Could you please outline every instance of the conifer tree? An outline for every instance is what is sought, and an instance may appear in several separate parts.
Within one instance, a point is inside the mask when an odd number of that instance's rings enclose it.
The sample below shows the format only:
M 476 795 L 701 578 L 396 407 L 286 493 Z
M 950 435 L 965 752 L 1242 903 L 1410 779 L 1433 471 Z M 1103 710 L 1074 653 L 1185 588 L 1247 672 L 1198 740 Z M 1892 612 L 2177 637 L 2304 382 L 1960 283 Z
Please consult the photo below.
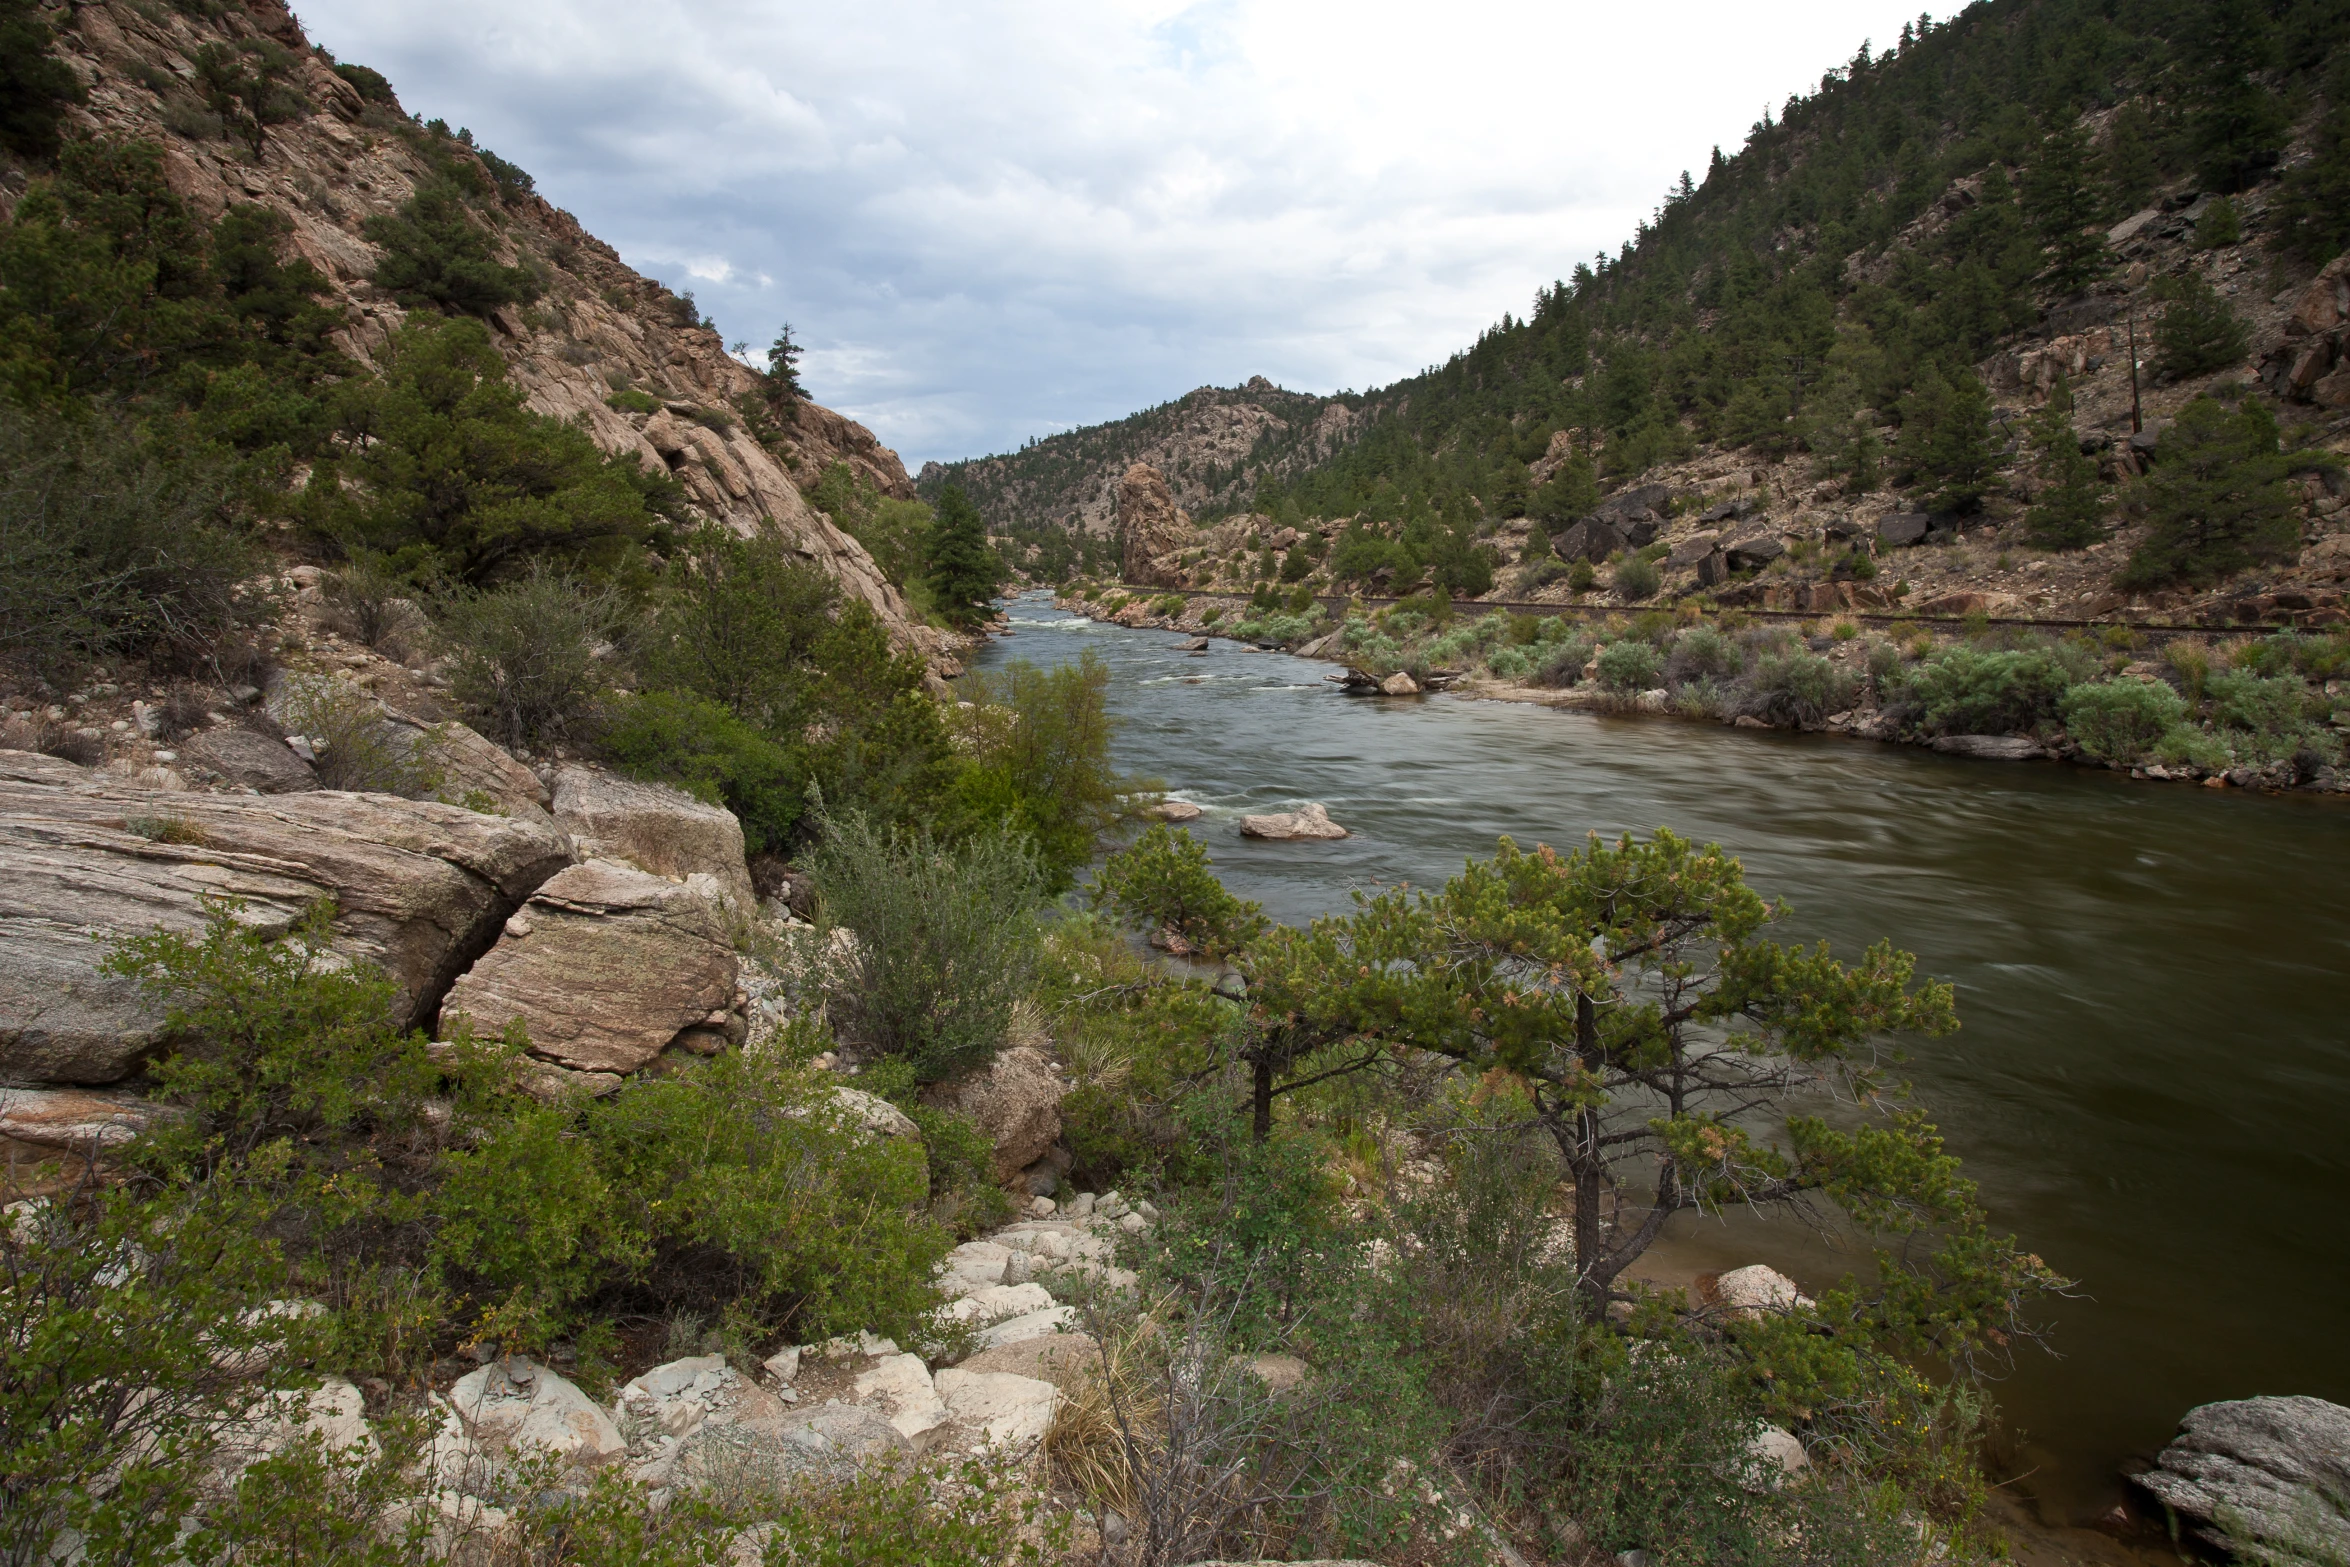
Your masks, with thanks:
M 1914 481 L 1935 487 L 1929 503 L 1937 511 L 1964 512 L 1975 510 L 1992 487 L 1996 455 L 1991 429 L 1989 395 L 1979 378 L 1964 368 L 1948 378 L 1929 366 L 1902 405 L 1901 468 Z
M 2046 139 L 2022 181 L 2023 210 L 2048 259 L 2043 275 L 2052 290 L 2063 296 L 2087 289 L 2105 270 L 2108 258 L 2104 237 L 2096 226 L 2104 215 L 2104 197 L 2092 179 L 2091 158 L 2086 136 L 2076 124 Z
M 84 91 L 75 72 L 52 54 L 53 32 L 34 0 L 0 0 L 0 147 L 40 160 L 56 156 L 64 108 L 84 100 Z
M 762 393 L 770 405 L 779 412 L 792 408 L 807 396 L 799 377 L 797 363 L 805 350 L 793 340 L 791 325 L 787 322 L 781 327 L 777 338 L 769 351 L 768 366 L 763 379 Z
M 2234 193 L 2246 189 L 2278 161 L 2288 139 L 2291 118 L 2282 97 L 2258 78 L 2277 63 L 2277 39 L 2268 8 L 2257 0 L 2200 0 L 2184 12 L 2191 20 L 2180 41 L 2179 57 L 2188 69 L 2192 90 L 2188 132 L 2205 188 Z
M 2158 367 L 2166 374 L 2183 379 L 2226 367 L 2245 358 L 2251 343 L 2246 325 L 2198 268 L 2190 267 L 2183 275 L 2157 284 L 2156 295 L 2166 303 L 2154 331 Z
M 2046 548 L 2069 550 L 2082 548 L 2102 537 L 2104 500 L 2095 462 L 2082 453 L 2071 417 L 2073 402 L 2068 384 L 2060 376 L 2047 404 L 2031 422 L 2028 437 L 2038 492 L 2026 518 L 2027 535 L 2033 543 Z
M 927 580 L 941 613 L 956 626 L 969 626 L 985 618 L 991 601 L 1005 577 L 1004 565 L 988 542 L 982 515 L 959 484 L 949 483 L 941 492 L 929 543 Z
M 2132 586 L 2213 580 L 2291 551 L 2298 538 L 2277 423 L 2264 406 L 2249 398 L 2236 413 L 2211 397 L 2200 397 L 2188 405 L 2161 437 L 2157 465 L 2132 498 L 2152 523 L 2148 539 L 2133 554 L 2120 579 Z

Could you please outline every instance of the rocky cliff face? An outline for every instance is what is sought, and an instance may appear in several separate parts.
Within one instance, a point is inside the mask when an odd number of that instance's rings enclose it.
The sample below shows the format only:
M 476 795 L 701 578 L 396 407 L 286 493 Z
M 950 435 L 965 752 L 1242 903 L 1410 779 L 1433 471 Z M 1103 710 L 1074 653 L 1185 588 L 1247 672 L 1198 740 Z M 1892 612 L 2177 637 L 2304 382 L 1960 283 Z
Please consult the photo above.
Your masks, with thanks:
M 535 305 L 500 309 L 490 318 L 494 335 L 533 411 L 581 422 L 610 452 L 632 452 L 673 472 L 697 511 L 747 535 L 769 529 L 837 577 L 846 591 L 872 606 L 899 642 L 938 655 L 947 638 L 921 623 L 862 546 L 807 503 L 801 492 L 833 461 L 847 462 L 887 494 L 909 499 L 914 491 L 897 456 L 863 427 L 829 410 L 803 403 L 771 450 L 726 413 L 730 401 L 760 382 L 685 305 L 540 196 L 521 193 L 505 202 L 499 261 L 537 269 L 549 285 Z M 172 188 L 211 219 L 232 203 L 267 204 L 291 220 L 290 248 L 324 275 L 348 320 L 338 346 L 371 368 L 406 312 L 370 279 L 381 253 L 362 233 L 366 220 L 398 210 L 432 171 L 391 106 L 369 102 L 314 51 L 281 0 L 244 0 L 209 18 L 129 3 L 82 4 L 65 26 L 58 50 L 89 88 L 76 128 L 161 145 Z M 258 158 L 244 144 L 206 136 L 183 84 L 195 76 L 194 56 L 207 43 L 265 39 L 298 53 L 292 83 L 309 107 L 292 122 L 270 127 Z M 606 400 L 625 385 L 660 400 L 660 410 L 628 414 Z M 23 189 L 20 176 L 0 199 L 10 206 Z
M 1243 509 L 1253 496 L 1260 472 L 1284 478 L 1328 457 L 1354 435 L 1360 415 L 1353 401 L 1285 391 L 1259 375 L 1238 388 L 1201 387 L 1174 402 L 1117 421 L 1053 436 L 1021 452 L 949 465 L 926 465 L 920 482 L 926 494 L 953 478 L 969 492 L 994 532 L 1021 525 L 1048 524 L 1100 536 L 1110 536 L 1122 525 L 1121 496 L 1127 473 L 1138 464 L 1157 470 L 1173 504 L 1199 515 Z
M 1160 558 L 1181 550 L 1191 542 L 1192 530 L 1189 515 L 1176 506 L 1163 475 L 1152 466 L 1138 463 L 1129 468 L 1118 485 L 1118 515 L 1121 543 L 1121 565 L 1123 580 L 1136 584 L 1178 587 L 1187 585 L 1180 572 L 1162 572 L 1156 565 Z

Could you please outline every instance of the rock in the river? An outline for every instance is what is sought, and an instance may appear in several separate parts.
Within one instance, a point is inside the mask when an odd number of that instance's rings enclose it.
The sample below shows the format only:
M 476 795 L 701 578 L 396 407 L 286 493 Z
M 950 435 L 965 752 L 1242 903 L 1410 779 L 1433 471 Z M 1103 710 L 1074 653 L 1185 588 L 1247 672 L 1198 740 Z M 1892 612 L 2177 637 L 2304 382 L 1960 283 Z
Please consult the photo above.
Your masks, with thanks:
M 684 1030 L 730 1005 L 739 962 L 709 895 L 618 862 L 598 860 L 566 869 L 550 880 L 508 921 L 501 941 L 453 985 L 443 1011 L 468 1015 L 479 1033 L 494 1035 L 516 1017 L 524 1020 L 534 1054 L 571 1070 L 625 1074 L 645 1066 Z
M 210 770 L 228 782 L 266 794 L 282 794 L 314 790 L 319 786 L 314 770 L 284 742 L 234 723 L 219 725 L 190 736 L 178 749 L 183 763 Z
M 1407 671 L 1398 670 L 1379 682 L 1379 689 L 1384 694 L 1392 696 L 1407 696 L 1420 694 L 1421 687 Z
M 1766 1265 L 1754 1264 L 1721 1274 L 1715 1284 L 1715 1296 L 1731 1316 L 1755 1320 L 1767 1314 L 1779 1314 L 1809 1309 L 1813 1303 L 1793 1280 Z
M 206 894 L 242 898 L 241 921 L 269 933 L 284 932 L 320 898 L 336 907 L 329 941 L 337 954 L 382 965 L 398 985 L 402 1021 L 424 1024 L 451 978 L 489 944 L 506 913 L 570 859 L 569 845 L 552 829 L 443 804 L 322 791 L 272 797 L 133 789 L 94 775 L 73 788 L 0 781 L 0 1080 L 94 1084 L 120 1080 L 162 1042 L 165 1008 L 132 980 L 99 971 L 113 941 L 130 933 L 200 930 Z
M 1185 823 L 1196 820 L 1203 814 L 1199 806 L 1191 802 L 1173 799 L 1166 799 L 1146 808 L 1144 814 L 1169 823 Z
M 1017 1452 L 1040 1445 L 1052 1422 L 1061 1395 L 1054 1383 L 1009 1373 L 948 1368 L 935 1374 L 936 1391 L 953 1418 L 980 1435 L 984 1445 Z
M 1243 835 L 1268 840 L 1335 840 L 1350 837 L 1349 831 L 1331 820 L 1324 805 L 1314 802 L 1301 806 L 1296 812 L 1244 816 L 1239 827 Z
M 2048 753 L 2039 743 L 2025 736 L 1946 735 L 1934 738 L 1930 744 L 1935 751 L 1978 759 L 2012 761 L 2044 759 Z
M 739 821 L 731 812 L 669 787 L 623 778 L 594 768 L 567 765 L 556 778 L 552 810 L 557 823 L 573 835 L 583 856 L 625 860 L 654 875 L 681 881 L 700 873 L 715 878 L 729 903 L 746 914 L 758 907 L 746 864 L 744 839 Z
M 959 1112 L 973 1119 L 993 1141 L 995 1179 L 1006 1184 L 1050 1149 L 1061 1133 L 1060 1103 L 1064 1087 L 1053 1062 L 1034 1046 L 1018 1045 L 1001 1051 L 987 1064 L 926 1092 L 925 1099 L 938 1108 Z
M 2296 1552 L 2313 1562 L 2343 1559 L 2350 1551 L 2350 1409 L 2310 1396 L 2272 1396 L 2203 1405 L 2191 1411 L 2153 1469 L 2136 1481 L 2175 1512 L 2196 1521 L 2210 1538 L 2225 1544 L 2230 1536 Z

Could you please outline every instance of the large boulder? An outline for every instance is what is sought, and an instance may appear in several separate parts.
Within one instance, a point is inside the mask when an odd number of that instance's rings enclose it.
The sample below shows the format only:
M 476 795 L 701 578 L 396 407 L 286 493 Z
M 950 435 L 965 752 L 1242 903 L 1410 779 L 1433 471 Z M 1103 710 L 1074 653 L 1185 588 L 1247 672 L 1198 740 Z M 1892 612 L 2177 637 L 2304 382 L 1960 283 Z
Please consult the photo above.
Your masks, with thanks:
M 449 1404 L 470 1440 L 486 1453 L 519 1455 L 528 1452 L 551 1454 L 577 1465 L 601 1465 L 621 1458 L 627 1447 L 615 1422 L 577 1387 L 547 1367 L 523 1357 L 512 1357 L 483 1366 L 461 1378 L 450 1392 Z
M 1176 506 L 1163 474 L 1149 464 L 1135 463 L 1120 481 L 1118 504 L 1122 578 L 1130 584 L 1179 588 L 1185 585 L 1179 570 L 1160 570 L 1156 562 L 1191 545 L 1193 534 L 1190 517 Z
M 170 1106 L 126 1093 L 72 1088 L 0 1088 L 0 1201 L 69 1186 L 90 1166 L 138 1138 L 160 1117 L 174 1113 Z
M 2223 1544 L 2259 1542 L 2296 1553 L 2279 1559 L 2339 1560 L 2350 1552 L 2350 1409 L 2310 1396 L 2272 1396 L 2204 1405 L 2190 1411 L 2154 1469 L 2137 1477 L 2137 1482 L 2176 1513 L 2195 1521 L 2209 1537 Z
M 1713 1296 L 1731 1317 L 1757 1321 L 1768 1315 L 1787 1315 L 1809 1310 L 1814 1304 L 1791 1278 L 1766 1265 L 1755 1264 L 1722 1273 L 1714 1283 Z
M 264 794 L 296 793 L 318 788 L 316 772 L 284 742 L 240 724 L 220 724 L 189 737 L 179 747 L 180 762 L 194 770 L 212 773 L 228 783 Z
M 382 966 L 397 983 L 404 1022 L 429 1023 L 450 980 L 489 945 L 509 911 L 571 858 L 568 842 L 550 828 L 443 804 L 321 790 L 276 797 L 135 789 L 95 774 L 69 786 L 0 781 L 0 1081 L 96 1084 L 119 1080 L 162 1043 L 165 1008 L 135 981 L 99 971 L 118 938 L 158 930 L 194 932 L 205 923 L 207 897 L 241 899 L 237 919 L 271 934 L 286 931 L 321 898 L 335 905 L 330 942 L 336 953 Z
M 627 779 L 594 768 L 567 766 L 558 774 L 553 794 L 553 813 L 558 825 L 574 836 L 583 857 L 625 860 L 652 874 L 678 881 L 700 874 L 715 878 L 727 902 L 746 915 L 757 908 L 757 899 L 748 874 L 742 828 L 733 813 L 666 786 Z
M 1325 806 L 1318 802 L 1309 802 L 1294 812 L 1243 816 L 1239 829 L 1244 836 L 1275 841 L 1304 840 L 1334 840 L 1348 838 L 1349 831 L 1331 820 Z
M 740 967 L 709 885 L 682 885 L 617 861 L 591 860 L 550 878 L 506 923 L 503 936 L 449 991 L 443 1014 L 468 1016 L 479 1033 L 494 1034 L 519 1018 L 529 1033 L 533 1054 L 572 1071 L 626 1075 L 648 1064 L 689 1027 L 724 1023 Z
M 1051 1382 L 1010 1373 L 948 1368 L 935 1374 L 936 1391 L 953 1419 L 978 1436 L 983 1445 L 1011 1452 L 1030 1451 L 1040 1445 L 1051 1425 L 1060 1399 L 1060 1390 Z
M 928 1091 L 924 1097 L 934 1106 L 968 1115 L 989 1135 L 994 1145 L 994 1173 L 998 1182 L 1009 1183 L 1050 1149 L 1061 1133 L 1060 1103 L 1064 1086 L 1054 1063 L 1034 1045 L 1015 1045 L 999 1052 L 989 1063 Z
M 1623 533 L 1607 518 L 1594 516 L 1578 522 L 1566 529 L 1553 540 L 1554 551 L 1562 561 L 1582 559 L 1596 563 L 1604 561 L 1612 554 L 1626 547 L 1627 541 Z

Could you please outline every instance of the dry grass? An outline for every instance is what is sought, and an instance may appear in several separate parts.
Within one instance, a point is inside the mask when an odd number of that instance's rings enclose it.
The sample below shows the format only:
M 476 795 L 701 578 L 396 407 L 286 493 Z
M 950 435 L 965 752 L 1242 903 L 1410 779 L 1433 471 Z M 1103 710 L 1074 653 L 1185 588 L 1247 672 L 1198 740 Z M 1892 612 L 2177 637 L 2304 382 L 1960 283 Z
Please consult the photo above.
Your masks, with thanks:
M 1094 1370 L 1066 1387 L 1044 1442 L 1044 1454 L 1061 1479 L 1098 1508 L 1108 1508 L 1132 1518 L 1138 1508 L 1140 1449 L 1152 1445 L 1165 1416 L 1154 1372 L 1145 1362 L 1140 1343 L 1152 1322 L 1147 1316 L 1125 1332 L 1103 1340 Z

